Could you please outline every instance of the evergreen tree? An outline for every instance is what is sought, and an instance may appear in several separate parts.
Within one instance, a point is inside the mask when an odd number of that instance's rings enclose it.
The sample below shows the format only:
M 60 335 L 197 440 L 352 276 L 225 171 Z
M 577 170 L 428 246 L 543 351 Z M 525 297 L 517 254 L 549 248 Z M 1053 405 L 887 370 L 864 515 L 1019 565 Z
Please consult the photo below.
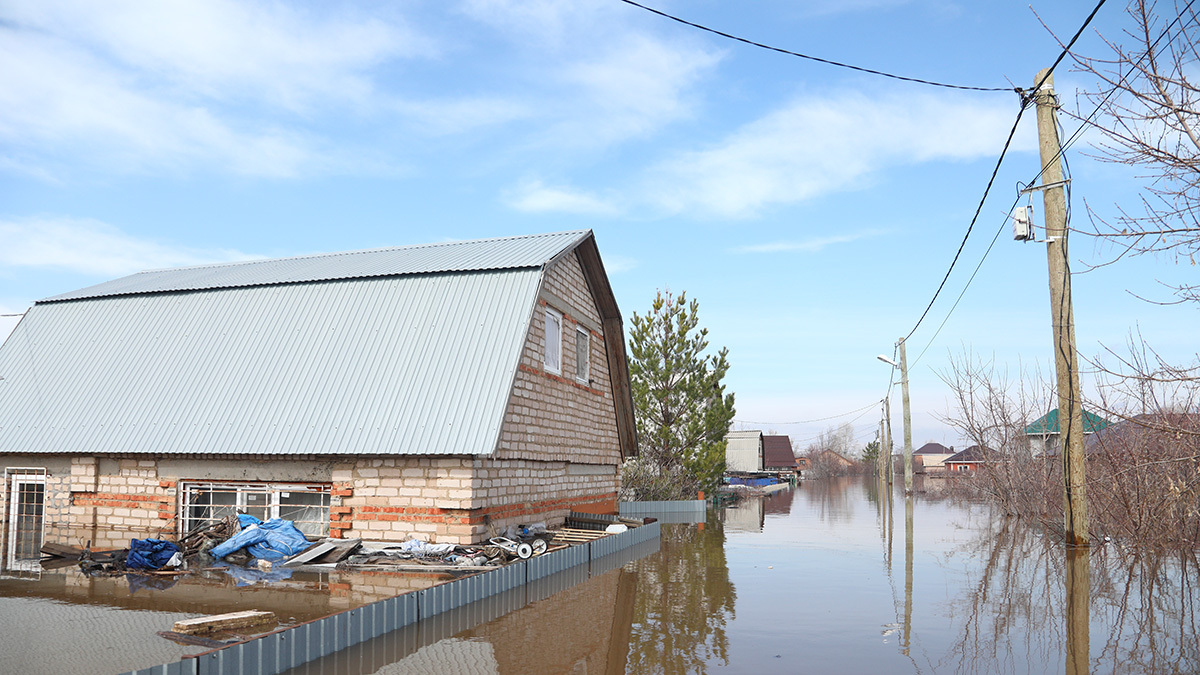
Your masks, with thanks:
M 659 290 L 649 313 L 642 315 L 634 314 L 631 329 L 631 354 L 630 371 L 639 441 L 639 457 L 627 463 L 623 475 L 623 488 L 637 499 L 652 500 L 693 498 L 698 490 L 713 490 L 720 484 L 725 468 L 725 438 L 734 416 L 734 395 L 726 393 L 722 381 L 728 369 L 727 348 L 707 355 L 707 329 L 699 328 L 698 303 L 682 293 L 677 297 Z

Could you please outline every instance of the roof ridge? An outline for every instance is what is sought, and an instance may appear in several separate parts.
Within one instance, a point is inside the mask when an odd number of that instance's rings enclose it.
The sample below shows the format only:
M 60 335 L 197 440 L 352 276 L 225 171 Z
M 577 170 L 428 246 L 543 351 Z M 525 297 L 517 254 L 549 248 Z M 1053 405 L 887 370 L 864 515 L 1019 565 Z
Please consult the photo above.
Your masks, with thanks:
M 188 266 L 155 268 L 137 272 L 133 275 L 190 270 L 213 269 L 271 262 L 277 263 L 285 261 L 308 260 L 403 250 L 411 250 L 468 244 L 476 244 L 527 239 L 533 239 L 574 234 L 585 234 L 589 230 L 564 230 L 566 231 L 476 239 L 465 239 L 450 241 L 359 249 L 345 251 L 314 253 L 280 257 L 266 257 L 218 263 L 207 263 Z

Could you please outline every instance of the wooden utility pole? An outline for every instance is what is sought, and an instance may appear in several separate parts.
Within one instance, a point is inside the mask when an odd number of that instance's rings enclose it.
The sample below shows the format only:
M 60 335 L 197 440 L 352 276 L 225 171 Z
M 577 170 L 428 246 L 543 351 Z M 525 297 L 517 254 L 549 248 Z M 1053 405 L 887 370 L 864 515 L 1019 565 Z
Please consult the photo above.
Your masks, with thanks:
M 1056 119 L 1058 104 L 1053 88 L 1053 77 L 1047 68 L 1038 73 L 1035 83 L 1042 82 L 1041 86 L 1034 94 L 1036 103 L 1040 154 L 1043 170 L 1042 179 L 1047 246 L 1050 298 L 1059 409 L 1058 420 L 1062 449 L 1064 491 L 1064 519 L 1067 546 L 1085 546 L 1089 545 L 1085 483 L 1085 457 L 1083 443 L 1083 417 L 1080 393 L 1080 384 L 1076 350 L 1067 238 L 1065 197 L 1060 156 L 1061 151 Z
M 900 362 L 903 412 L 904 430 L 904 454 L 905 494 L 911 494 L 913 489 L 913 471 L 910 403 L 905 341 L 903 337 L 898 342 Z

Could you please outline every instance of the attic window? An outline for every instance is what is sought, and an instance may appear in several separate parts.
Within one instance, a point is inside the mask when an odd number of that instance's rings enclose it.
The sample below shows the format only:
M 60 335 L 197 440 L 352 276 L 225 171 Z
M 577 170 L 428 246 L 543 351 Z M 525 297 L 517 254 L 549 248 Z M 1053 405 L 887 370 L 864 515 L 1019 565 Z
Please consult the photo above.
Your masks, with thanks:
M 547 306 L 545 313 L 545 342 L 544 365 L 546 371 L 555 374 L 562 374 L 562 317 L 561 313 Z
M 576 333 L 576 352 L 575 375 L 577 381 L 582 384 L 588 384 L 590 375 L 589 369 L 590 336 L 587 330 L 581 328 L 577 328 Z

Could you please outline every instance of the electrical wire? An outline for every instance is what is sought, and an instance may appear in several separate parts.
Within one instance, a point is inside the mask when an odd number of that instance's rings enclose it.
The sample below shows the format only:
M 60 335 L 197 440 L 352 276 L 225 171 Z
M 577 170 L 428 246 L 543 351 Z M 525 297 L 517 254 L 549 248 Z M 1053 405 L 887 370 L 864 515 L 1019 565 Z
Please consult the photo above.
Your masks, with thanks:
M 875 401 L 865 406 L 840 414 L 815 419 L 783 422 L 772 421 L 774 422 L 755 421 L 736 419 L 732 421 L 746 424 L 755 424 L 769 426 L 780 426 L 789 425 L 806 424 L 830 420 L 848 416 L 872 408 L 880 403 L 880 401 Z
M 1108 101 L 1127 76 L 1127 74 L 1121 77 L 1116 86 L 1111 89 L 1103 99 L 1081 123 L 1066 142 L 1061 144 L 1059 150 L 1051 161 L 1062 159 L 1064 173 L 1066 198 L 1065 211 L 1066 226 L 1068 230 L 1071 217 L 1071 172 L 1065 151 L 1074 145 L 1087 127 Z M 911 365 L 915 365 L 932 345 L 967 291 L 1007 224 L 1007 217 L 1005 218 L 958 297 L 929 341 Z M 1148 51 L 1135 64 L 1135 69 L 1175 26 L 1197 0 L 1191 0 L 1174 20 L 1169 24 L 1151 45 Z M 1051 162 L 1047 162 L 1026 185 L 1032 185 L 1039 181 Z M 1011 211 L 1021 199 L 1019 194 L 1008 211 Z M 1066 134 L 1059 123 L 1058 128 L 1060 138 Z M 1186 23 L 1180 29 L 1186 28 Z
M 979 217 L 1023 115 L 1032 100 L 1019 90 L 1022 97 L 1022 104 L 1014 122 L 1013 126 L 998 158 L 980 201 L 959 247 L 936 291 L 914 326 L 905 337 L 905 341 L 914 334 L 926 317 L 943 289 L 961 254 Z M 1100 0 L 1094 8 L 1042 78 L 1035 86 L 1033 92 L 1037 92 L 1065 57 L 1099 10 L 1107 0 Z
M 959 85 L 899 75 L 783 49 L 737 36 L 696 23 L 681 18 L 630 0 L 619 0 L 627 4 L 676 22 L 713 34 L 751 46 L 824 64 L 897 80 L 951 89 L 989 92 L 1014 91 L 1012 87 L 983 87 Z

